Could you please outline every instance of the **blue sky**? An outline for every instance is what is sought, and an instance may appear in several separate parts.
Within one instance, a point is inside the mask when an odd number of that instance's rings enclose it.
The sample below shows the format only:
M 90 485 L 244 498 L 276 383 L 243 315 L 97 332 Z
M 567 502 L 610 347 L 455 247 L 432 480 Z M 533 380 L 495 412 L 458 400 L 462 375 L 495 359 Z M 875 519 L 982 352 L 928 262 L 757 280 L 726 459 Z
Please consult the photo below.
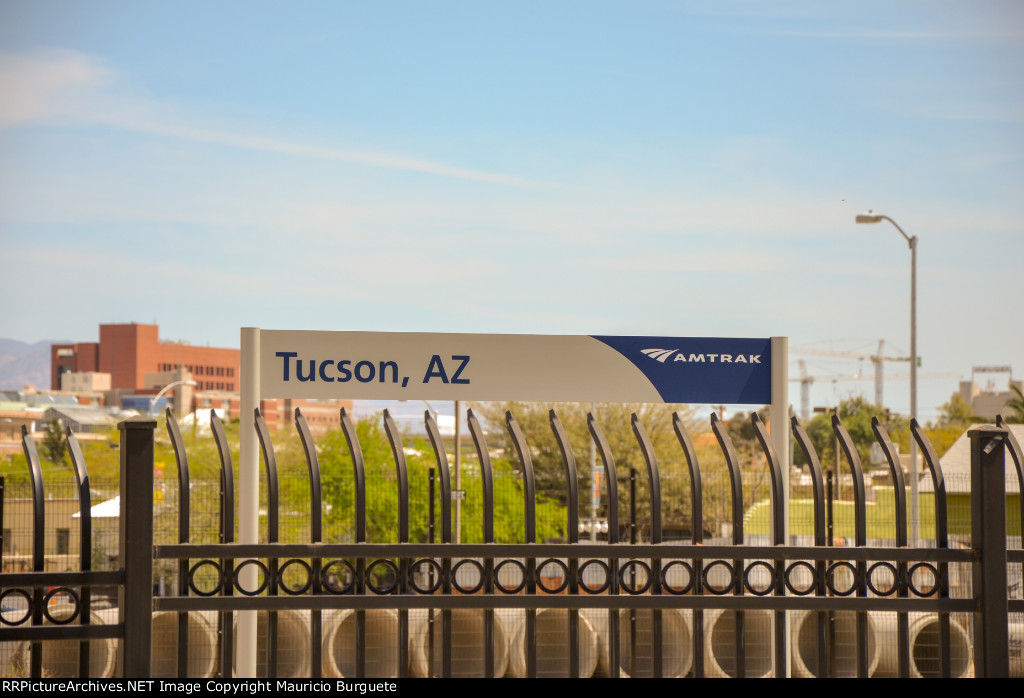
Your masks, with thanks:
M 0 335 L 32 342 L 49 337 L 94 341 L 99 322 L 159 322 L 164 338 L 237 347 L 239 328 L 713 336 L 790 336 L 791 345 L 871 352 L 882 338 L 892 354 L 909 354 L 909 249 L 892 225 L 855 226 L 854 215 L 869 208 L 888 215 L 919 240 L 918 321 L 922 373 L 968 375 L 973 364 L 1011 364 L 1024 375 L 1024 324 L 1016 307 L 1024 289 L 1024 5 L 1007 2 L 784 2 L 252 3 L 8 2 L 0 6 L 0 235 L 4 264 L 0 288 L 9 300 Z M 857 363 L 807 356 L 816 405 L 872 389 L 871 381 L 830 384 L 828 375 L 857 372 Z M 921 381 L 920 413 L 929 419 L 957 386 L 955 376 Z M 907 382 L 886 385 L 887 401 L 897 411 L 909 410 Z M 906 373 L 906 365 L 889 364 L 887 374 Z

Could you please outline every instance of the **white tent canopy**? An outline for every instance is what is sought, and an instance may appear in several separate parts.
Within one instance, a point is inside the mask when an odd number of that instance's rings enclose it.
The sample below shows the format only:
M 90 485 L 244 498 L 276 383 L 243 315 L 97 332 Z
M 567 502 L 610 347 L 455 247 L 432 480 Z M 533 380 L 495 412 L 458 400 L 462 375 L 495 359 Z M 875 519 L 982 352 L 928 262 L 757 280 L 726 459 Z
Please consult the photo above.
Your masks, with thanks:
M 119 495 L 111 499 L 93 506 L 90 510 L 91 517 L 94 519 L 103 518 L 118 518 L 120 515 L 120 499 Z M 82 512 L 76 512 L 71 518 L 80 518 Z

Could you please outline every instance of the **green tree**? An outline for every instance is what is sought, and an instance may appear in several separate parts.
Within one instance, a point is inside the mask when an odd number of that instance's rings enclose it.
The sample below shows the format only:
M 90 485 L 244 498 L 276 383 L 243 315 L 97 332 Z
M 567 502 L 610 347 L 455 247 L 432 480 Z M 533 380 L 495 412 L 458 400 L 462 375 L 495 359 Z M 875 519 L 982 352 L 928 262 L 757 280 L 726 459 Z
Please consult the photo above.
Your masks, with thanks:
M 48 460 L 56 464 L 63 464 L 65 461 L 66 447 L 65 436 L 57 419 L 51 419 L 46 425 L 42 444 L 45 455 Z
M 366 536 L 370 542 L 398 542 L 398 483 L 394 457 L 379 418 L 366 418 L 355 425 L 364 463 L 366 482 Z M 322 476 L 325 536 L 329 543 L 354 540 L 355 514 L 355 480 L 350 451 L 342 430 L 332 430 L 318 444 Z M 409 535 L 412 542 L 427 542 L 430 532 L 430 469 L 435 469 L 434 505 L 435 541 L 440 541 L 441 505 L 439 475 L 431 446 L 423 440 L 403 440 L 409 483 Z M 494 473 L 495 537 L 498 542 L 521 542 L 525 540 L 524 497 L 521 479 L 507 459 L 495 459 L 492 464 Z M 462 543 L 482 542 L 482 485 L 479 463 L 463 451 L 466 457 L 462 460 L 462 489 L 467 493 L 462 505 Z M 549 497 L 538 494 L 536 505 L 538 539 L 565 538 L 565 510 Z M 449 468 L 453 462 L 449 453 Z
M 945 425 L 931 425 L 925 429 L 925 433 L 929 441 L 932 445 L 938 457 L 942 458 L 949 449 L 968 427 L 966 424 L 947 424 Z
M 959 393 L 954 393 L 948 402 L 939 407 L 939 416 L 936 422 L 926 425 L 925 433 L 936 452 L 937 456 L 941 458 L 966 429 L 973 423 L 980 421 L 974 414 L 972 407 Z
M 755 412 L 750 413 L 739 412 L 726 422 L 726 431 L 735 449 L 742 468 L 750 468 L 756 463 L 760 463 L 764 456 L 753 425 L 752 416 Z M 769 409 L 766 407 L 755 411 L 762 423 L 767 422 Z
M 562 454 L 550 426 L 549 410 L 554 409 L 565 429 L 577 466 L 577 483 L 581 516 L 589 516 L 591 487 L 589 468 L 592 438 L 586 419 L 591 407 L 590 403 L 550 403 L 493 402 L 473 405 L 487 432 L 488 448 L 503 453 L 517 470 L 520 466 L 505 421 L 506 410 L 511 412 L 520 426 L 529 446 L 538 492 L 566 506 L 568 490 Z M 685 460 L 672 426 L 672 414 L 678 412 L 693 433 L 696 424 L 689 406 L 630 403 L 597 403 L 594 407 L 595 416 L 608 441 L 618 478 L 620 524 L 628 522 L 630 469 L 637 470 L 637 522 L 649 522 L 650 508 L 646 464 L 632 428 L 631 415 L 636 412 L 650 437 L 664 481 L 685 478 Z M 687 496 L 662 497 L 662 520 L 685 520 L 690 509 Z M 607 483 L 602 484 L 601 510 L 608 506 Z M 595 467 L 601 471 L 603 464 L 600 454 L 595 448 Z
M 940 426 L 963 426 L 971 423 L 975 421 L 975 417 L 974 412 L 970 404 L 964 399 L 960 393 L 954 393 L 948 402 L 942 405 L 939 409 L 939 418 L 937 424 Z
M 886 410 L 858 396 L 841 402 L 838 409 L 840 418 L 855 446 L 863 467 L 871 469 L 869 459 L 871 446 L 876 440 L 872 426 L 872 418 L 876 416 L 880 418 L 890 437 L 899 447 L 901 452 L 908 452 L 910 442 L 909 420 L 901 416 L 888 414 Z M 835 467 L 836 457 L 835 440 L 831 414 L 819 414 L 804 425 L 821 463 L 823 468 L 827 470 Z M 840 468 L 845 472 L 848 467 L 840 445 Z M 797 449 L 797 463 L 801 465 L 804 461 L 801 451 Z
M 1006 403 L 1005 408 L 1006 414 L 1003 415 L 1006 421 L 1010 423 L 1024 423 L 1024 392 L 1016 385 L 1010 384 L 1010 390 L 1014 396 Z

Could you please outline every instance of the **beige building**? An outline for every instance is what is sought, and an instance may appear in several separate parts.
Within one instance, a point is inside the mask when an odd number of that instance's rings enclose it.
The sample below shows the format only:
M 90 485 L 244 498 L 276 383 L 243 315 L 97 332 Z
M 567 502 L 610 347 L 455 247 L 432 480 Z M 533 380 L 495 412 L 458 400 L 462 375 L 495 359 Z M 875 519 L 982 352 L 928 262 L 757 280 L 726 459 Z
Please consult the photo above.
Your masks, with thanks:
M 31 407 L 24 403 L 14 402 L 0 402 L 0 456 L 21 453 L 22 449 L 21 438 L 22 426 L 27 427 L 30 433 L 35 431 L 37 423 L 43 419 L 44 409 Z
M 972 381 L 960 381 L 960 393 L 963 398 L 972 408 L 975 416 L 988 420 L 994 420 L 997 414 L 1006 414 L 1006 403 L 1018 396 L 1011 389 L 1011 385 L 1024 392 L 1024 380 L 1014 380 L 1010 378 L 1007 388 L 1003 390 L 995 389 L 994 385 L 989 384 L 984 389 Z
M 45 511 L 44 553 L 46 571 L 60 571 L 71 569 L 79 569 L 80 547 L 81 542 L 79 520 L 73 516 L 79 511 L 78 499 L 49 499 L 44 501 Z M 18 498 L 5 500 L 3 514 L 3 572 L 28 571 L 32 569 L 33 538 L 32 499 Z
M 176 415 L 182 415 L 194 411 L 196 386 L 185 384 L 190 381 L 195 383 L 192 373 L 184 367 L 180 366 L 171 370 L 144 373 L 144 390 L 149 391 L 155 391 L 154 396 L 169 385 L 176 384 L 165 394 Z
M 66 372 L 61 375 L 60 391 L 74 393 L 100 393 L 111 390 L 111 377 L 110 373 L 92 372 Z

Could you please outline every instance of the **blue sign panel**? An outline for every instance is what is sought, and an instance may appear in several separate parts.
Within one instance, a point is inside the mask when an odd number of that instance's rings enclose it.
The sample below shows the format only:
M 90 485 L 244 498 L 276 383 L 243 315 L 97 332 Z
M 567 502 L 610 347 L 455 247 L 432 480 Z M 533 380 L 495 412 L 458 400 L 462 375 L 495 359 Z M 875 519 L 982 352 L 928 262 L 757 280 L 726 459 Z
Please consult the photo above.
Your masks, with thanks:
M 666 403 L 703 403 L 766 404 L 771 402 L 771 339 L 596 336 L 594 338 L 610 346 L 626 358 L 646 376 Z

